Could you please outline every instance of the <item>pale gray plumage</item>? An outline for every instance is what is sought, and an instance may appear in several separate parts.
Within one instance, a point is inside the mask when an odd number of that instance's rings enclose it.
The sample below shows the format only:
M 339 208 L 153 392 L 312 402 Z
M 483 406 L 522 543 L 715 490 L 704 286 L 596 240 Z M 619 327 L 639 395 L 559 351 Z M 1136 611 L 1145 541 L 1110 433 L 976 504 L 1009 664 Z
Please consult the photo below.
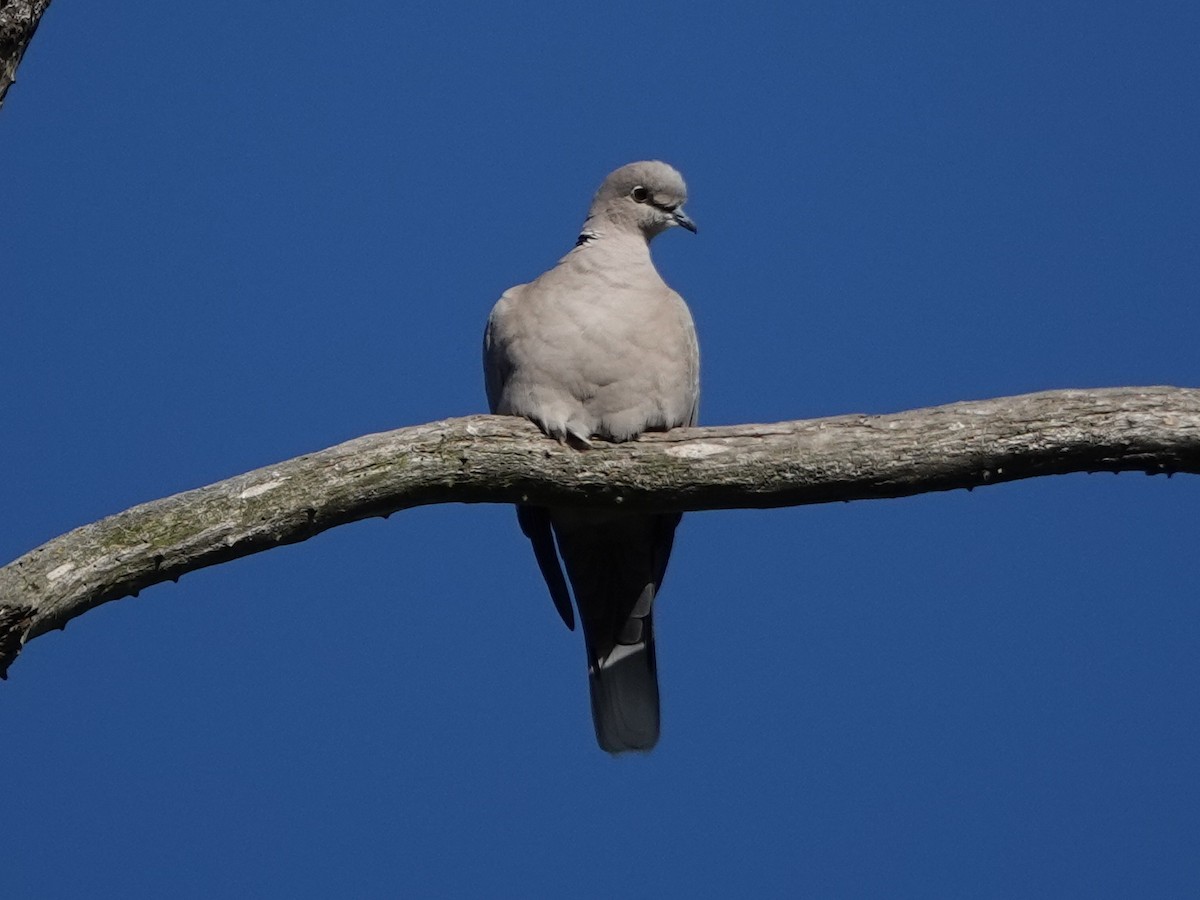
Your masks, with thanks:
M 682 208 L 687 191 L 680 173 L 663 162 L 630 163 L 609 175 L 596 193 L 576 247 L 536 280 L 507 290 L 492 310 L 483 342 L 485 378 L 491 412 L 527 417 L 558 440 L 586 450 L 591 438 L 626 442 L 642 432 L 696 424 L 699 391 L 699 357 L 694 325 L 685 303 L 661 278 L 650 259 L 649 240 L 675 225 L 697 230 Z M 663 579 L 679 515 L 622 514 L 618 512 L 518 507 L 519 523 L 532 545 L 556 607 L 570 629 L 575 626 L 570 600 L 559 564 L 560 556 L 578 608 L 587 646 L 593 715 L 598 742 L 608 752 L 651 749 L 659 735 L 659 706 L 651 607 Z

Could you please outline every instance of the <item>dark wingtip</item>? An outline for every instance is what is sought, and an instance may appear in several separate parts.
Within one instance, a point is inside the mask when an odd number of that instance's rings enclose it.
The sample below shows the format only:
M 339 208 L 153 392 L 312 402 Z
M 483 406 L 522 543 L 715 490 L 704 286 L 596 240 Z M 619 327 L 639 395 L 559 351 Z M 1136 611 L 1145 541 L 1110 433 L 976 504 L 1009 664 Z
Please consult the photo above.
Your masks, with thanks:
M 566 594 L 566 590 L 564 585 L 562 597 L 552 591 L 552 597 L 556 609 L 569 631 L 575 631 L 575 621 L 573 609 L 570 599 Z
M 549 517 L 545 509 L 525 506 L 517 506 L 518 521 L 523 532 L 531 541 L 539 568 L 545 580 L 555 607 L 569 631 L 575 631 L 575 617 L 570 595 L 556 553 Z

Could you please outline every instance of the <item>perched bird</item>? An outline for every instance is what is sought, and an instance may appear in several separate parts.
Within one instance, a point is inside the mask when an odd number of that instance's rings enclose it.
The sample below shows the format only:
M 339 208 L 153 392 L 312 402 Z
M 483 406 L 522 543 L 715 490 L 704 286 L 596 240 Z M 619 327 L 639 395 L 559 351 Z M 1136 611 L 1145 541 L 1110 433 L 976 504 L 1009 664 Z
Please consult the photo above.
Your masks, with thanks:
M 586 451 L 592 438 L 623 443 L 643 433 L 696 424 L 699 394 L 699 352 L 693 320 L 683 299 L 663 281 L 652 262 L 648 245 L 655 236 L 677 225 L 695 233 L 696 226 L 683 210 L 687 190 L 679 172 L 661 161 L 632 162 L 610 174 L 597 191 L 575 247 L 537 280 L 506 290 L 491 312 L 484 337 L 484 371 L 491 412 L 526 417 L 559 441 Z M 570 581 L 585 637 L 594 725 L 599 746 L 611 753 L 652 748 L 658 740 L 660 718 L 652 617 L 653 603 L 662 583 L 680 514 L 630 514 L 617 511 L 517 506 L 519 524 L 530 541 L 557 610 L 570 629 L 575 626 L 566 580 Z

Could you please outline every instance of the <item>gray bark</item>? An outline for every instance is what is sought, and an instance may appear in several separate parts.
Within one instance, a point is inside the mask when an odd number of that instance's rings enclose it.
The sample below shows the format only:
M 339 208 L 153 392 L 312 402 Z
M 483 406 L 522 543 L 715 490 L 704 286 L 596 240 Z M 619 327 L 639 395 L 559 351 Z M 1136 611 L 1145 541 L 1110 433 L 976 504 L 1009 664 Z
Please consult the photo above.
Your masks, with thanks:
M 62 535 L 0 569 L 0 674 L 4 673 L 25 642 L 101 604 L 204 567 L 307 538 L 335 526 L 420 505 L 445 502 L 604 506 L 656 511 L 772 507 L 890 497 L 981 486 L 1037 476 L 1092 471 L 1141 471 L 1149 474 L 1200 473 L 1200 390 L 1157 387 L 1058 391 L 950 405 L 886 415 L 854 415 L 773 424 L 681 429 L 582 452 L 550 441 L 523 419 L 476 415 L 375 434 L 130 509 Z
M 50 0 L 0 0 L 0 107 L 2 107 L 8 89 L 16 81 L 16 71 L 44 13 L 50 4 Z

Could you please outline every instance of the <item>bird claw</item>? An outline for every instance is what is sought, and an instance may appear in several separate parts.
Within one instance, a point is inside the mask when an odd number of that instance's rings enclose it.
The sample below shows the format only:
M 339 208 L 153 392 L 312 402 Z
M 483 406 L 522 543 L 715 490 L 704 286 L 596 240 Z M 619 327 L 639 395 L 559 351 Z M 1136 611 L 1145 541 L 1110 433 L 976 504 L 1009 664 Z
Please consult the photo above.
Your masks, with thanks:
M 585 451 L 593 449 L 593 445 L 587 438 L 571 432 L 567 432 L 565 443 L 575 449 L 581 451 Z
M 547 423 L 539 423 L 545 433 L 560 444 L 581 451 L 591 450 L 593 446 L 587 436 L 571 430 L 569 426 L 563 425 L 551 425 Z

